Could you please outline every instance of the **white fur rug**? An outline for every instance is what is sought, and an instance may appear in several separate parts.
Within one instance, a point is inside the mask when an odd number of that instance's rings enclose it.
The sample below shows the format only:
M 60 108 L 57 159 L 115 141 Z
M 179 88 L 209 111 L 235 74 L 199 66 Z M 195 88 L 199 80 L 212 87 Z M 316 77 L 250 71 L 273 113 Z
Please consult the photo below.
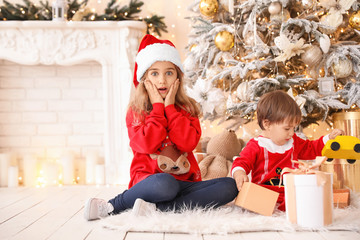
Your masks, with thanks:
M 121 231 L 154 232 L 163 232 L 197 234 L 226 234 L 244 232 L 269 231 L 283 231 L 287 232 L 300 231 L 330 231 L 337 230 L 360 231 L 360 194 L 356 193 L 351 193 L 351 205 L 344 209 L 334 208 L 334 219 L 332 224 L 321 228 L 315 229 L 303 228 L 291 223 L 287 221 L 285 213 L 278 210 L 270 217 L 268 217 L 253 213 L 231 204 L 217 209 L 205 210 L 185 210 L 181 213 L 152 211 L 149 216 L 141 216 L 135 217 L 131 215 L 131 211 L 127 211 L 120 214 L 102 219 L 100 223 L 106 228 Z

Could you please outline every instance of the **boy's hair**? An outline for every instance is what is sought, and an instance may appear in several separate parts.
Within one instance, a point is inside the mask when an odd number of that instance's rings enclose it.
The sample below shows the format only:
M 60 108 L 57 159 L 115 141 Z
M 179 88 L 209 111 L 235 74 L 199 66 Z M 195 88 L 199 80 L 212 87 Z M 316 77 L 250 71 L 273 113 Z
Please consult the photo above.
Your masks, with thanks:
M 135 118 L 141 121 L 143 121 L 145 117 L 144 115 L 148 114 L 153 108 L 147 91 L 144 85 L 144 81 L 148 72 L 148 69 L 143 76 L 140 82 L 136 88 L 135 91 L 130 100 L 129 106 L 135 114 Z M 199 116 L 200 112 L 198 104 L 195 100 L 190 97 L 186 95 L 184 88 L 184 75 L 180 68 L 174 64 L 177 74 L 180 83 L 175 98 L 175 105 L 177 105 L 188 112 L 193 116 Z
M 263 124 L 263 120 L 267 119 L 271 123 L 281 123 L 285 121 L 300 123 L 301 119 L 301 111 L 294 99 L 290 97 L 287 93 L 281 90 L 277 90 L 265 94 L 261 97 L 257 105 L 257 117 L 258 123 L 261 129 L 265 131 Z

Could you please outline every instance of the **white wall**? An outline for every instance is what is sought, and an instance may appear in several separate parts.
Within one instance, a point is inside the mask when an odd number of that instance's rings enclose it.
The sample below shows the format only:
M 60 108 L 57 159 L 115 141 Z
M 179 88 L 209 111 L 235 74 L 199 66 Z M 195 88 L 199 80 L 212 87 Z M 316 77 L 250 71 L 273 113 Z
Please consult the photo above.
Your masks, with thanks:
M 32 153 L 43 159 L 58 160 L 61 156 L 69 151 L 73 152 L 77 158 L 84 158 L 87 153 L 95 152 L 103 156 L 104 148 L 104 127 L 101 66 L 96 61 L 72 66 L 65 66 L 53 65 L 49 66 L 39 65 L 32 66 L 20 65 L 6 61 L 0 61 L 0 149 L 5 152 L 13 152 L 20 158 L 27 153 Z

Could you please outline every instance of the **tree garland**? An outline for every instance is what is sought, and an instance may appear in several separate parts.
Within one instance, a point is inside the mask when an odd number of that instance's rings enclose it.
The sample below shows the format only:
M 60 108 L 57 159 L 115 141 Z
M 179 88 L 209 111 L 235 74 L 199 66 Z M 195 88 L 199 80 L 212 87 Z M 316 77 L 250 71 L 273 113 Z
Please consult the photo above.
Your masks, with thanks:
M 131 20 L 144 21 L 147 25 L 147 33 L 155 33 L 161 36 L 161 32 L 167 32 L 167 27 L 163 20 L 164 16 L 153 15 L 152 17 L 142 18 L 135 15 L 141 12 L 141 7 L 145 4 L 141 1 L 135 0 L 130 0 L 130 4 L 120 7 L 116 2 L 116 0 L 111 0 L 108 4 L 103 14 L 99 14 L 91 12 L 85 14 L 78 20 L 85 21 L 118 21 Z M 47 0 L 46 2 L 40 1 L 40 4 L 35 4 L 29 0 L 23 0 L 24 4 L 13 4 L 5 0 L 3 1 L 4 5 L 0 7 L 0 20 L 19 20 L 23 21 L 28 20 L 52 20 L 52 8 Z M 78 0 L 74 0 L 68 3 L 67 15 L 67 19 L 71 20 L 78 11 L 84 10 L 84 8 L 87 4 L 88 0 L 84 0 L 79 3 Z

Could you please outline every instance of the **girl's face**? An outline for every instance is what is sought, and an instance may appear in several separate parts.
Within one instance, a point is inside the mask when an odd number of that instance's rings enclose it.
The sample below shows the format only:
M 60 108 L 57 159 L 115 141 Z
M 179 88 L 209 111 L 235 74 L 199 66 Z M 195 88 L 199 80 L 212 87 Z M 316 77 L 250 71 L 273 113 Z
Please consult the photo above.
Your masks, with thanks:
M 166 99 L 165 98 L 169 90 L 171 85 L 177 80 L 177 72 L 174 64 L 168 61 L 157 61 L 148 69 L 146 79 L 150 80 L 151 82 L 157 89 L 162 98 Z
M 277 145 L 281 146 L 291 139 L 294 134 L 295 130 L 294 130 L 296 126 L 297 128 L 298 123 L 292 123 L 288 121 L 285 121 L 281 123 L 271 123 L 267 120 L 264 120 L 263 124 L 265 129 L 263 132 L 263 136 L 269 138 Z

